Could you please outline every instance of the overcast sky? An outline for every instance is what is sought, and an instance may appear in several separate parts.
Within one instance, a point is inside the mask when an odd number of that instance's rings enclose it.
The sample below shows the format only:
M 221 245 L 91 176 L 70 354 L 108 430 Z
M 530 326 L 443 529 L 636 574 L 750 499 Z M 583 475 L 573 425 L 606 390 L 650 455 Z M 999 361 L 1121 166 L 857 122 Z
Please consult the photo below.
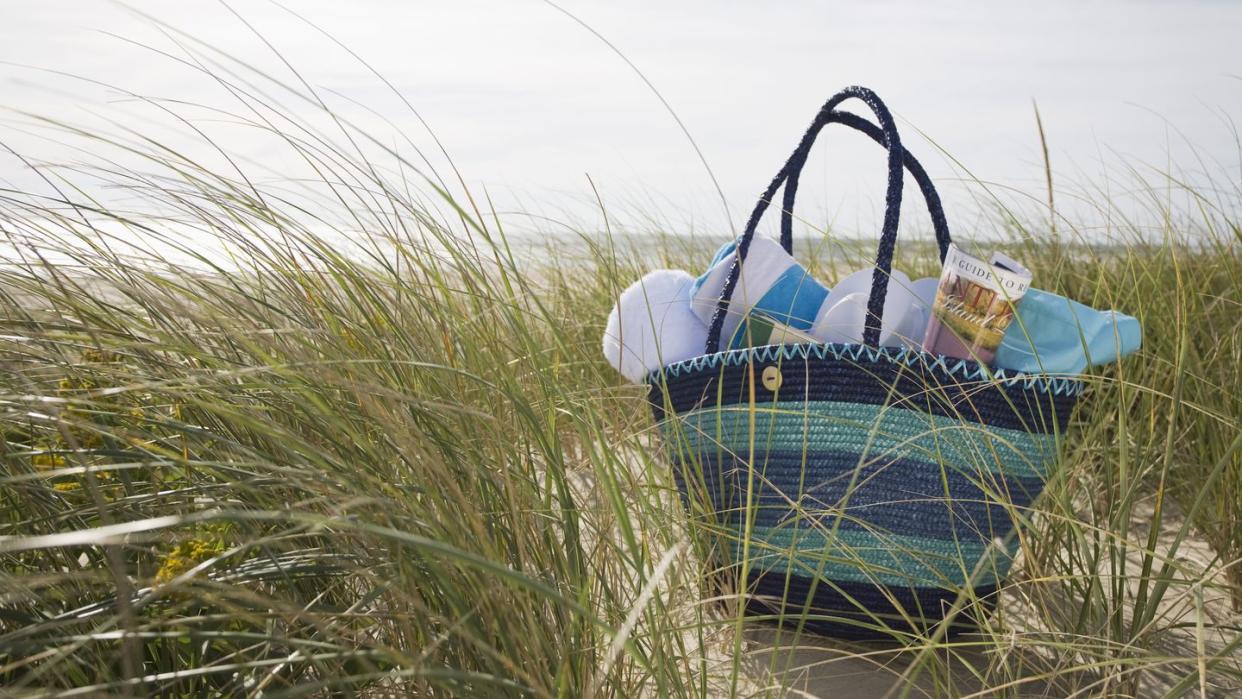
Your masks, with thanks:
M 1031 101 L 1039 102 L 1060 182 L 1100 182 L 1101 161 L 1179 168 L 1237 186 L 1242 167 L 1231 119 L 1242 114 L 1242 3 L 1225 1 L 1020 3 L 883 1 L 758 3 L 727 0 L 682 2 L 563 0 L 562 5 L 623 52 L 663 95 L 690 131 L 724 191 L 735 226 L 783 160 L 824 98 L 846 84 L 865 84 L 881 94 L 899 117 L 908 147 L 921 156 L 952 202 L 950 218 L 960 229 L 976 225 L 977 205 L 965 195 L 962 166 L 977 178 L 1042 198 L 1043 172 Z M 685 135 L 648 86 L 605 43 L 551 5 L 535 0 L 287 0 L 285 6 L 332 34 L 382 73 L 431 125 L 473 187 L 486 186 L 502 207 L 591 220 L 588 173 L 620 216 L 640 209 L 701 230 L 729 228 L 711 181 Z M 24 67 L 33 66 L 103 81 L 145 96 L 168 97 L 237 110 L 220 86 L 176 62 L 124 41 L 130 39 L 176 52 L 176 45 L 139 14 L 106 0 L 2 0 L 0 85 L 6 106 L 85 122 L 134 109 L 118 92 Z M 273 3 L 237 0 L 231 4 L 310 81 L 344 109 L 357 100 L 393 123 L 371 122 L 383 141 L 397 128 L 425 148 L 432 142 L 400 100 L 362 65 L 314 28 Z M 884 185 L 878 149 L 839 132 L 817 154 L 801 190 L 800 215 L 865 235 L 873 227 Z M 149 13 L 239 58 L 288 78 L 289 72 L 225 5 L 209 0 L 130 0 L 128 7 Z M 18 116 L 5 116 L 0 131 L 5 143 L 35 157 L 63 157 L 57 146 L 27 133 Z M 228 148 L 280 169 L 280 152 L 270 143 L 239 130 L 219 133 Z M 39 186 L 16 159 L 0 157 L 0 181 L 23 187 Z

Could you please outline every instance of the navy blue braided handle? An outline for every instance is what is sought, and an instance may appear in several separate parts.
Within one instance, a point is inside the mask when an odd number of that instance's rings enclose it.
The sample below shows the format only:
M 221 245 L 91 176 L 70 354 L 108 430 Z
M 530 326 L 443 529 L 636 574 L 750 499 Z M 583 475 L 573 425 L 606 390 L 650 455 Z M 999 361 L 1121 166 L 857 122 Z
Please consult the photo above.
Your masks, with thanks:
M 737 252 L 713 316 L 705 348 L 707 354 L 718 352 L 723 323 L 744 262 L 758 225 L 778 188 L 784 186 L 781 227 L 781 244 L 786 251 L 792 253 L 792 213 L 800 174 L 818 134 L 828 123 L 841 123 L 862 132 L 888 149 L 888 180 L 885 215 L 876 260 L 863 339 L 866 345 L 878 347 L 884 304 L 899 220 L 904 166 L 916 180 L 924 197 L 933 222 L 942 261 L 951 240 L 939 196 L 921 164 L 902 146 L 893 120 L 887 108 L 874 92 L 866 88 L 854 86 L 841 91 L 825 102 L 795 150 L 758 200 L 736 248 Z M 848 112 L 836 111 L 837 104 L 856 97 L 866 103 L 877 117 L 879 127 L 863 118 Z
M 919 162 L 908 150 L 903 148 L 903 160 L 906 171 L 914 178 L 920 189 L 931 218 L 942 262 L 947 252 L 951 239 L 941 200 L 929 176 Z M 792 226 L 793 210 L 802 164 L 799 164 L 789 175 L 784 185 L 783 194 L 780 242 L 787 253 L 792 253 Z M 883 131 L 865 118 L 849 112 L 833 111 L 827 119 L 827 124 L 840 123 L 863 133 L 880 145 L 885 144 Z M 803 161 L 809 154 L 809 149 L 802 154 Z

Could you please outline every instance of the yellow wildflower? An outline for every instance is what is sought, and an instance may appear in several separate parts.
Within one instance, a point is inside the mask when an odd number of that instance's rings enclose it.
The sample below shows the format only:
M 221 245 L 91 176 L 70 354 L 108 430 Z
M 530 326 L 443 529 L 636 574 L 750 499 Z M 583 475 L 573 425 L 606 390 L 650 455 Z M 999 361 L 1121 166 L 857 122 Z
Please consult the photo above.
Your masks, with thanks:
M 166 554 L 160 568 L 156 573 L 155 580 L 157 584 L 166 583 L 183 574 L 202 562 L 222 553 L 224 549 L 224 542 L 218 539 L 210 540 L 198 538 L 193 538 L 179 543 L 170 551 Z
M 58 392 L 62 394 L 67 394 L 90 390 L 96 388 L 96 384 L 94 380 L 84 377 L 78 377 L 68 376 L 60 379 L 58 383 Z
M 33 455 L 32 459 L 32 463 L 35 468 L 42 470 L 48 470 L 63 467 L 66 463 L 66 458 L 62 455 L 49 452 L 43 452 Z
M 90 348 L 83 351 L 81 358 L 83 362 L 90 363 L 108 363 L 117 361 L 117 357 L 114 353 L 107 350 L 94 348 Z

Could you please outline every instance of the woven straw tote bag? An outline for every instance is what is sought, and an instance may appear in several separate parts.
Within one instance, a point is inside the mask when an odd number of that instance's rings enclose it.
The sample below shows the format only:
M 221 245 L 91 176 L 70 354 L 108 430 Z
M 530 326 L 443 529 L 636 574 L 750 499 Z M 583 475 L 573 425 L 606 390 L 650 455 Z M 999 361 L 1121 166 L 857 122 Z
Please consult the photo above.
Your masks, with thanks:
M 930 211 L 943 260 L 950 238 L 940 201 L 926 173 L 901 144 L 891 114 L 873 92 L 853 86 L 830 98 L 756 205 L 736 246 L 737 257 L 719 300 L 703 356 L 673 364 L 648 376 L 649 400 L 692 525 L 709 534 L 700 553 L 723 588 L 743 593 L 747 612 L 830 636 L 855 639 L 892 638 L 932 632 L 942 623 L 949 635 L 974 628 L 980 609 L 989 610 L 1019 548 L 1017 527 L 1057 464 L 1059 437 L 1084 386 L 1075 380 L 992 370 L 980 363 L 903 348 L 879 347 L 881 319 L 898 226 L 904 166 L 918 183 Z M 888 187 L 863 344 L 789 344 L 721 351 L 721 328 L 759 221 L 779 188 L 783 187 L 781 243 L 792 251 L 792 210 L 800 172 L 818 132 L 829 123 L 841 123 L 861 131 L 888 149 Z M 848 99 L 862 100 L 873 112 L 879 125 L 836 107 Z

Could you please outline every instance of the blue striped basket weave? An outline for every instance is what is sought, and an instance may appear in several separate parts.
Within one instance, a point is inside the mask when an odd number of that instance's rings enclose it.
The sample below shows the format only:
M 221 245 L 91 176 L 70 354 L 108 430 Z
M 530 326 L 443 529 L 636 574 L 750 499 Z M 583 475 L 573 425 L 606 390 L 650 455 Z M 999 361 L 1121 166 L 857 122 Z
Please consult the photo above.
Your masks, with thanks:
M 863 344 L 785 345 L 719 351 L 722 320 L 758 221 L 778 188 L 785 186 L 781 238 L 788 251 L 792 242 L 790 213 L 799 172 L 817 132 L 828 123 L 843 123 L 864 132 L 889 149 L 888 209 L 876 261 L 876 281 L 887 280 L 897 228 L 903 166 L 918 182 L 930 209 L 942 255 L 950 240 L 939 200 L 924 171 L 901 145 L 890 115 L 875 95 L 864 88 L 850 88 L 831 98 L 759 202 L 739 242 L 737 260 L 721 297 L 704 355 L 649 375 L 649 401 L 671 457 L 675 478 L 693 522 L 717 534 L 711 556 L 720 579 L 744 587 L 748 614 L 774 615 L 825 635 L 862 639 L 928 632 L 950 615 L 948 634 L 973 628 L 973 616 L 957 612 L 965 599 L 977 599 L 985 609 L 1008 572 L 1018 548 L 1015 524 L 1042 490 L 1058 459 L 1058 439 L 1084 386 L 1075 380 L 991 370 L 979 363 L 902 348 L 877 347 L 885 284 L 874 283 Z M 849 97 L 861 99 L 876 113 L 880 126 L 835 107 Z

